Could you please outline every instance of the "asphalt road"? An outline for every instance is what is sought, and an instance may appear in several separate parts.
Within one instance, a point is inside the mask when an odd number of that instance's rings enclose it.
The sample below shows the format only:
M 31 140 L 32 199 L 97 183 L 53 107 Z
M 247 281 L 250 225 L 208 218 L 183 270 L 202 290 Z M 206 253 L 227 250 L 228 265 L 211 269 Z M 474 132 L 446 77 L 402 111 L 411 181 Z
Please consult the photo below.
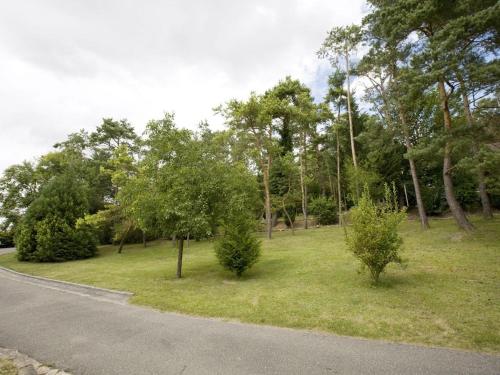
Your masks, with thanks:
M 130 305 L 123 301 L 108 298 L 102 293 L 95 295 L 84 288 L 80 291 L 41 283 L 0 270 L 0 346 L 17 349 L 40 361 L 79 374 L 104 375 L 147 374 L 306 374 L 500 374 L 500 357 L 468 352 L 389 343 L 294 330 L 234 323 L 167 313 Z
M 11 248 L 0 248 L 0 255 L 8 253 L 15 252 L 16 250 L 17 249 L 13 247 Z

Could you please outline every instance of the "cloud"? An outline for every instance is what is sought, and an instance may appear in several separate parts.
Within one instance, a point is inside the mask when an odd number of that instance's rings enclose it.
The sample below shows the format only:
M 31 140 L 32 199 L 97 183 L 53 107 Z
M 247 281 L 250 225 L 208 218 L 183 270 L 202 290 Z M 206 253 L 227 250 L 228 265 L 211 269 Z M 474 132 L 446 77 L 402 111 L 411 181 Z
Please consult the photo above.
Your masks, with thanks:
M 212 108 L 234 97 L 243 99 L 252 91 L 262 92 L 289 74 L 311 86 L 315 95 L 321 95 L 328 70 L 325 62 L 317 59 L 315 54 L 330 27 L 360 21 L 364 5 L 362 0 L 351 1 L 347 7 L 343 1 L 321 0 L 279 0 L 238 2 L 229 0 L 201 1 L 76 1 L 58 0 L 48 1 L 26 0 L 21 2 L 1 2 L 0 8 L 0 100 L 2 107 L 0 114 L 0 169 L 47 152 L 54 143 L 63 139 L 67 134 L 83 128 L 92 131 L 104 117 L 128 118 L 140 133 L 149 119 L 161 117 L 164 111 L 175 111 L 179 126 L 194 128 L 204 118 L 217 127 L 221 127 L 221 119 L 213 116 Z

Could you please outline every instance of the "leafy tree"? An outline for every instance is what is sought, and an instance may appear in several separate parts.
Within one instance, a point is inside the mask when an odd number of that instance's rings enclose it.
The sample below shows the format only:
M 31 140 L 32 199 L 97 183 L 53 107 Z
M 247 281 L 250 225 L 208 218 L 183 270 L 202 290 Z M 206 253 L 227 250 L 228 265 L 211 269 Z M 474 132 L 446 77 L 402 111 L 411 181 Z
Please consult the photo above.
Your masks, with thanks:
M 88 203 L 85 189 L 74 175 L 64 174 L 53 178 L 42 190 L 39 196 L 32 202 L 22 220 L 19 229 L 16 233 L 16 241 L 18 259 L 23 261 L 46 262 L 54 262 L 92 257 L 96 252 L 96 240 L 94 232 L 86 225 L 77 226 L 77 220 L 85 215 L 88 209 Z
M 141 225 L 165 235 L 175 237 L 178 241 L 178 254 L 177 277 L 182 277 L 182 269 L 184 242 L 186 238 L 206 238 L 214 235 L 220 222 L 226 214 L 235 196 L 239 197 L 239 201 L 249 202 L 254 199 L 255 179 L 239 163 L 233 164 L 226 159 L 223 152 L 211 142 L 213 135 L 205 133 L 195 134 L 188 130 L 176 128 L 173 115 L 167 113 L 162 120 L 152 121 L 147 125 L 145 142 L 148 152 L 141 164 L 138 175 L 132 178 L 132 192 L 144 191 L 148 193 L 148 199 L 141 193 L 135 197 L 131 195 L 130 211 Z M 154 220 L 144 214 L 146 210 L 143 204 L 154 212 Z
M 270 174 L 274 159 L 279 152 L 279 146 L 274 136 L 276 130 L 276 125 L 272 120 L 272 113 L 275 113 L 275 108 L 280 106 L 280 101 L 272 96 L 257 96 L 253 92 L 247 102 L 234 100 L 230 101 L 225 107 L 219 107 L 216 111 L 225 117 L 230 129 L 234 131 L 238 138 L 239 142 L 245 145 L 248 156 L 255 164 L 262 174 L 264 189 L 265 212 L 267 227 L 267 237 L 271 240 L 272 234 L 272 208 L 270 182 Z
M 26 161 L 18 165 L 13 165 L 7 168 L 0 179 L 0 217 L 5 218 L 0 224 L 0 229 L 11 234 L 15 233 L 16 227 L 30 204 L 37 198 L 42 182 L 36 166 L 32 163 Z
M 276 160 L 275 166 L 279 166 L 281 173 L 281 180 L 276 190 L 272 200 L 275 203 L 275 211 L 282 210 L 285 216 L 285 224 L 292 229 L 292 234 L 294 234 L 294 225 L 296 213 L 296 204 L 301 201 L 301 197 L 300 188 L 297 184 L 299 172 L 293 156 L 293 155 L 289 153 Z
M 385 201 L 378 205 L 372 200 L 367 187 L 365 189 L 356 207 L 351 210 L 350 217 L 352 224 L 352 229 L 346 232 L 346 241 L 349 249 L 361 262 L 362 268 L 367 267 L 374 283 L 377 283 L 380 275 L 388 264 L 392 262 L 402 264 L 402 259 L 398 253 L 402 244 L 402 240 L 398 233 L 398 226 L 403 221 L 406 216 L 404 210 L 398 210 L 397 197 L 394 187 L 392 192 L 386 184 L 385 189 Z
M 118 121 L 116 121 L 111 118 L 104 118 L 102 124 L 90 135 L 89 142 L 96 153 L 103 153 L 109 157 L 110 157 L 112 152 L 118 147 L 126 145 L 129 150 L 137 150 L 139 139 L 130 123 L 125 119 Z

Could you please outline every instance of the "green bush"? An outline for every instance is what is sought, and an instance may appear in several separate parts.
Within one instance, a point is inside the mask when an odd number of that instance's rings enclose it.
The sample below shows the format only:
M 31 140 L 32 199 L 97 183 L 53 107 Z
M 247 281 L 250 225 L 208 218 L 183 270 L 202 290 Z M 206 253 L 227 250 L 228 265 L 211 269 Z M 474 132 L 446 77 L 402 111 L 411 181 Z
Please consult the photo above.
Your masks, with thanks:
M 317 222 L 321 225 L 326 225 L 335 224 L 337 221 L 337 208 L 333 200 L 323 196 L 319 196 L 318 198 L 313 198 L 309 204 L 309 210 L 311 214 L 315 215 Z
M 12 232 L 6 231 L 0 231 L 0 248 L 13 247 L 14 245 L 14 240 Z
M 397 204 L 397 196 L 394 188 L 392 193 L 386 184 L 385 189 L 385 201 L 378 205 L 372 200 L 366 186 L 357 207 L 351 209 L 350 218 L 352 225 L 352 230 L 346 232 L 346 241 L 349 249 L 361 262 L 362 268 L 367 267 L 374 282 L 378 282 L 380 274 L 390 262 L 394 262 L 402 265 L 402 260 L 399 254 L 399 251 L 402 244 L 402 240 L 398 233 L 398 226 L 403 221 L 406 216 L 405 210 L 399 210 Z
M 47 262 L 58 262 L 68 260 L 87 258 L 96 255 L 96 236 L 89 226 L 83 225 L 76 227 L 76 221 L 85 214 L 87 207 L 86 192 L 77 179 L 64 175 L 53 178 L 42 191 L 40 195 L 28 208 L 16 232 L 16 243 L 18 259 L 22 261 Z
M 236 218 L 229 222 L 224 227 L 224 236 L 215 244 L 215 249 L 218 260 L 223 267 L 235 273 L 239 277 L 248 269 L 256 263 L 260 255 L 261 247 L 260 241 L 258 241 L 254 234 L 254 225 L 250 220 L 242 218 Z

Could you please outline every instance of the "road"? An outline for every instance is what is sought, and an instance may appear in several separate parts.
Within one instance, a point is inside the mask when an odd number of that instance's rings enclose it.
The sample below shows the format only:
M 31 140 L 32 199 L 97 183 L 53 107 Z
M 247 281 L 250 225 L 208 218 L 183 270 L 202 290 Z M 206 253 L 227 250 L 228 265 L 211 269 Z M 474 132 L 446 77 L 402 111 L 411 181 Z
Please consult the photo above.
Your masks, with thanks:
M 9 253 L 14 252 L 17 250 L 13 247 L 9 248 L 0 248 L 0 255 Z
M 107 298 L 106 293 L 94 293 L 90 289 L 52 285 L 0 270 L 0 346 L 16 349 L 40 361 L 72 372 L 77 375 L 150 374 L 308 374 L 500 374 L 500 357 L 470 352 L 391 343 L 331 335 L 312 332 L 228 322 L 161 312 L 128 304 L 122 299 Z

